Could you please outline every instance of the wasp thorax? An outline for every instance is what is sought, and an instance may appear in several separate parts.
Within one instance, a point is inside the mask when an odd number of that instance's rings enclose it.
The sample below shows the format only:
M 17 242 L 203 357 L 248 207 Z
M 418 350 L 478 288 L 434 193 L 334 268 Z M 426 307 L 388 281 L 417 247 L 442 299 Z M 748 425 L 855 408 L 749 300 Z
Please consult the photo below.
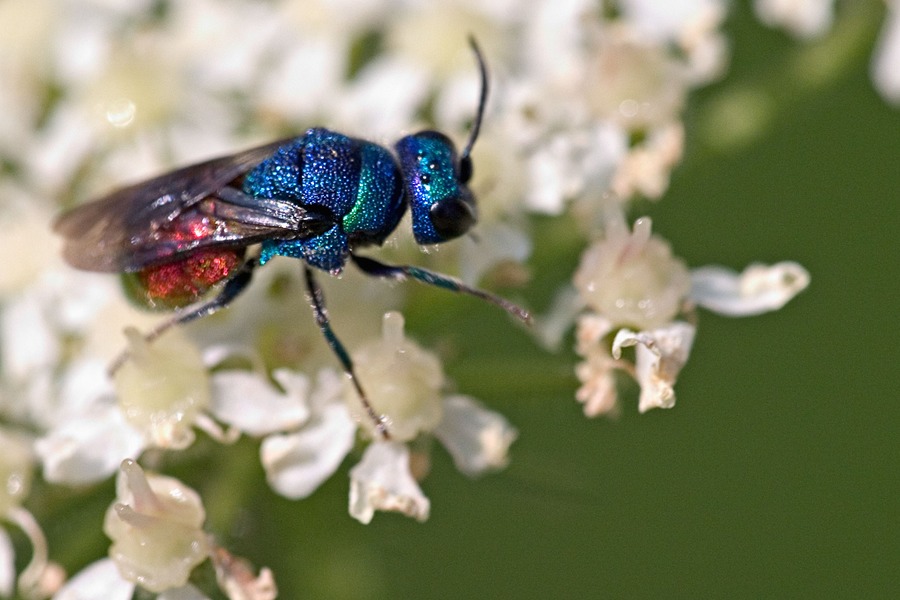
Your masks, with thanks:
M 463 171 L 453 142 L 445 135 L 436 131 L 424 131 L 402 138 L 395 146 L 398 154 L 408 203 L 411 209 L 414 235 L 418 244 L 432 244 L 444 242 L 466 233 L 477 220 L 477 211 L 474 196 L 465 184 L 471 173 L 471 165 L 467 164 Z

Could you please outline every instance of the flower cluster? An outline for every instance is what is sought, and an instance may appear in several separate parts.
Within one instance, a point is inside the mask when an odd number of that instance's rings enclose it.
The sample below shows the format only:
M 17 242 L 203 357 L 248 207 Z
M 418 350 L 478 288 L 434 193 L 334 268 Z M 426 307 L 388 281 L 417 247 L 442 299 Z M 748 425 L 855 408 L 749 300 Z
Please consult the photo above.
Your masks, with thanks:
M 489 61 L 491 90 L 483 131 L 473 151 L 473 189 L 481 196 L 478 233 L 422 257 L 412 243 L 408 223 L 402 224 L 382 252 L 403 262 L 421 262 L 457 273 L 463 281 L 523 281 L 532 247 L 529 227 L 534 215 L 570 218 L 584 247 L 579 266 L 535 331 L 552 346 L 574 326 L 580 388 L 573 393 L 589 417 L 620 411 L 619 375 L 631 376 L 640 384 L 639 411 L 674 406 L 676 378 L 689 359 L 701 308 L 736 317 L 777 310 L 809 284 L 809 274 L 795 262 L 750 266 L 740 273 L 718 266 L 690 268 L 652 228 L 650 217 L 627 220 L 639 200 L 661 201 L 685 149 L 685 111 L 691 91 L 721 77 L 729 66 L 725 0 L 533 0 L 414 2 L 407 0 L 315 0 L 308 2 L 68 0 L 7 0 L 0 5 L 0 107 L 9 118 L 0 121 L 0 246 L 15 259 L 0 269 L 0 470 L 5 484 L 0 517 L 23 530 L 34 548 L 32 561 L 18 574 L 7 532 L 0 528 L 0 598 L 17 593 L 32 598 L 132 597 L 136 585 L 167 598 L 204 597 L 188 580 L 195 567 L 209 559 L 228 598 L 275 598 L 274 575 L 230 554 L 206 529 L 200 494 L 174 478 L 144 472 L 138 464 L 150 449 L 163 456 L 193 446 L 199 431 L 223 445 L 245 435 L 259 440 L 259 458 L 271 489 L 291 499 L 307 498 L 350 458 L 348 503 L 350 515 L 367 524 L 377 511 L 395 511 L 424 522 L 431 505 L 420 485 L 429 470 L 430 440 L 441 442 L 460 472 L 473 477 L 506 466 L 517 431 L 505 418 L 468 395 L 450 393 L 440 356 L 404 334 L 404 290 L 349 272 L 322 285 L 363 388 L 391 436 L 383 438 L 308 312 L 295 263 L 272 260 L 229 311 L 167 332 L 149 344 L 143 335 L 165 317 L 139 312 L 128 304 L 113 278 L 66 267 L 48 230 L 54 213 L 107 189 L 185 163 L 321 124 L 384 144 L 415 127 L 430 126 L 463 140 L 477 103 L 479 80 L 465 37 L 474 35 Z M 102 528 L 112 542 L 108 557 L 69 579 L 47 557 L 46 540 L 25 504 L 35 467 L 49 483 L 84 487 L 118 474 L 117 495 Z M 833 19 L 833 1 L 756 1 L 759 18 L 805 37 L 824 33 Z M 875 85 L 890 102 L 900 99 L 900 4 L 890 0 L 888 19 L 872 69 Z M 112 377 L 108 362 L 121 351 L 127 329 L 127 358 Z

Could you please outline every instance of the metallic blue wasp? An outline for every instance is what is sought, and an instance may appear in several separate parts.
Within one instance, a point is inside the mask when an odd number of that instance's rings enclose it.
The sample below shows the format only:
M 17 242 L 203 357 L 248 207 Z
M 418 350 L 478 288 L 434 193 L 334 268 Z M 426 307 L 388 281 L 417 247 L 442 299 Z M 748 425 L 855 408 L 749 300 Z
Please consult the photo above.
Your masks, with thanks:
M 349 354 L 333 331 L 313 268 L 336 274 L 350 261 L 368 275 L 396 279 L 412 278 L 431 285 L 475 296 L 497 305 L 526 322 L 530 315 L 515 304 L 446 276 L 413 266 L 389 265 L 356 253 L 362 247 L 381 244 L 394 231 L 409 205 L 415 240 L 420 244 L 436 244 L 464 235 L 477 221 L 476 200 L 467 185 L 472 175 L 471 150 L 478 136 L 488 93 L 488 72 L 478 45 L 470 38 L 481 75 L 480 99 L 467 144 L 459 156 L 451 139 L 438 131 L 424 131 L 401 138 L 395 145 L 396 157 L 383 146 L 321 128 L 310 129 L 301 137 L 281 140 L 228 156 L 189 166 L 123 189 L 60 215 L 54 229 L 65 238 L 64 255 L 69 264 L 84 270 L 129 273 L 131 293 L 147 306 L 178 310 L 175 316 L 145 336 L 150 341 L 172 326 L 206 316 L 224 308 L 248 286 L 254 270 L 278 254 L 303 259 L 306 287 L 317 325 L 353 383 L 368 414 L 384 437 L 389 437 L 383 418 L 374 410 L 356 376 Z M 223 286 L 211 299 L 200 300 L 216 283 Z M 259 252 L 248 252 L 250 246 L 260 244 Z

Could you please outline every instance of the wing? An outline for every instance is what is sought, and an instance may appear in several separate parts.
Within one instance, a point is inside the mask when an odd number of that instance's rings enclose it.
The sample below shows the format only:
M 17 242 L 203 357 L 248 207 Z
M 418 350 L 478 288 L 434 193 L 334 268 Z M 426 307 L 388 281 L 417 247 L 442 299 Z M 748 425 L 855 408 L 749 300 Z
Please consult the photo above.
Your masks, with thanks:
M 279 147 L 290 141 L 286 139 L 224 157 L 189 166 L 119 190 L 107 196 L 64 213 L 55 221 L 54 230 L 65 238 L 64 256 L 71 265 L 85 270 L 111 272 L 132 271 L 173 260 L 198 248 L 214 246 L 245 246 L 270 238 L 308 237 L 326 229 L 333 221 L 330 215 L 312 211 L 288 201 L 249 197 L 229 185 L 268 157 Z

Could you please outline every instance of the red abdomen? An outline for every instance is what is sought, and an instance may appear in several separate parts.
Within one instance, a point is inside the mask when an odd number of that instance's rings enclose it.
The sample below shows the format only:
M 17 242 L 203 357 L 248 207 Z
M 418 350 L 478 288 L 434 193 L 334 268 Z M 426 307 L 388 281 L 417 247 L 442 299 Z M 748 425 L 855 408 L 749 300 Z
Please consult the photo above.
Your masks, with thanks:
M 177 261 L 149 267 L 140 271 L 123 275 L 123 283 L 128 297 L 141 306 L 153 309 L 168 310 L 185 306 L 197 301 L 213 286 L 231 276 L 244 263 L 244 249 L 208 248 L 200 249 Z

